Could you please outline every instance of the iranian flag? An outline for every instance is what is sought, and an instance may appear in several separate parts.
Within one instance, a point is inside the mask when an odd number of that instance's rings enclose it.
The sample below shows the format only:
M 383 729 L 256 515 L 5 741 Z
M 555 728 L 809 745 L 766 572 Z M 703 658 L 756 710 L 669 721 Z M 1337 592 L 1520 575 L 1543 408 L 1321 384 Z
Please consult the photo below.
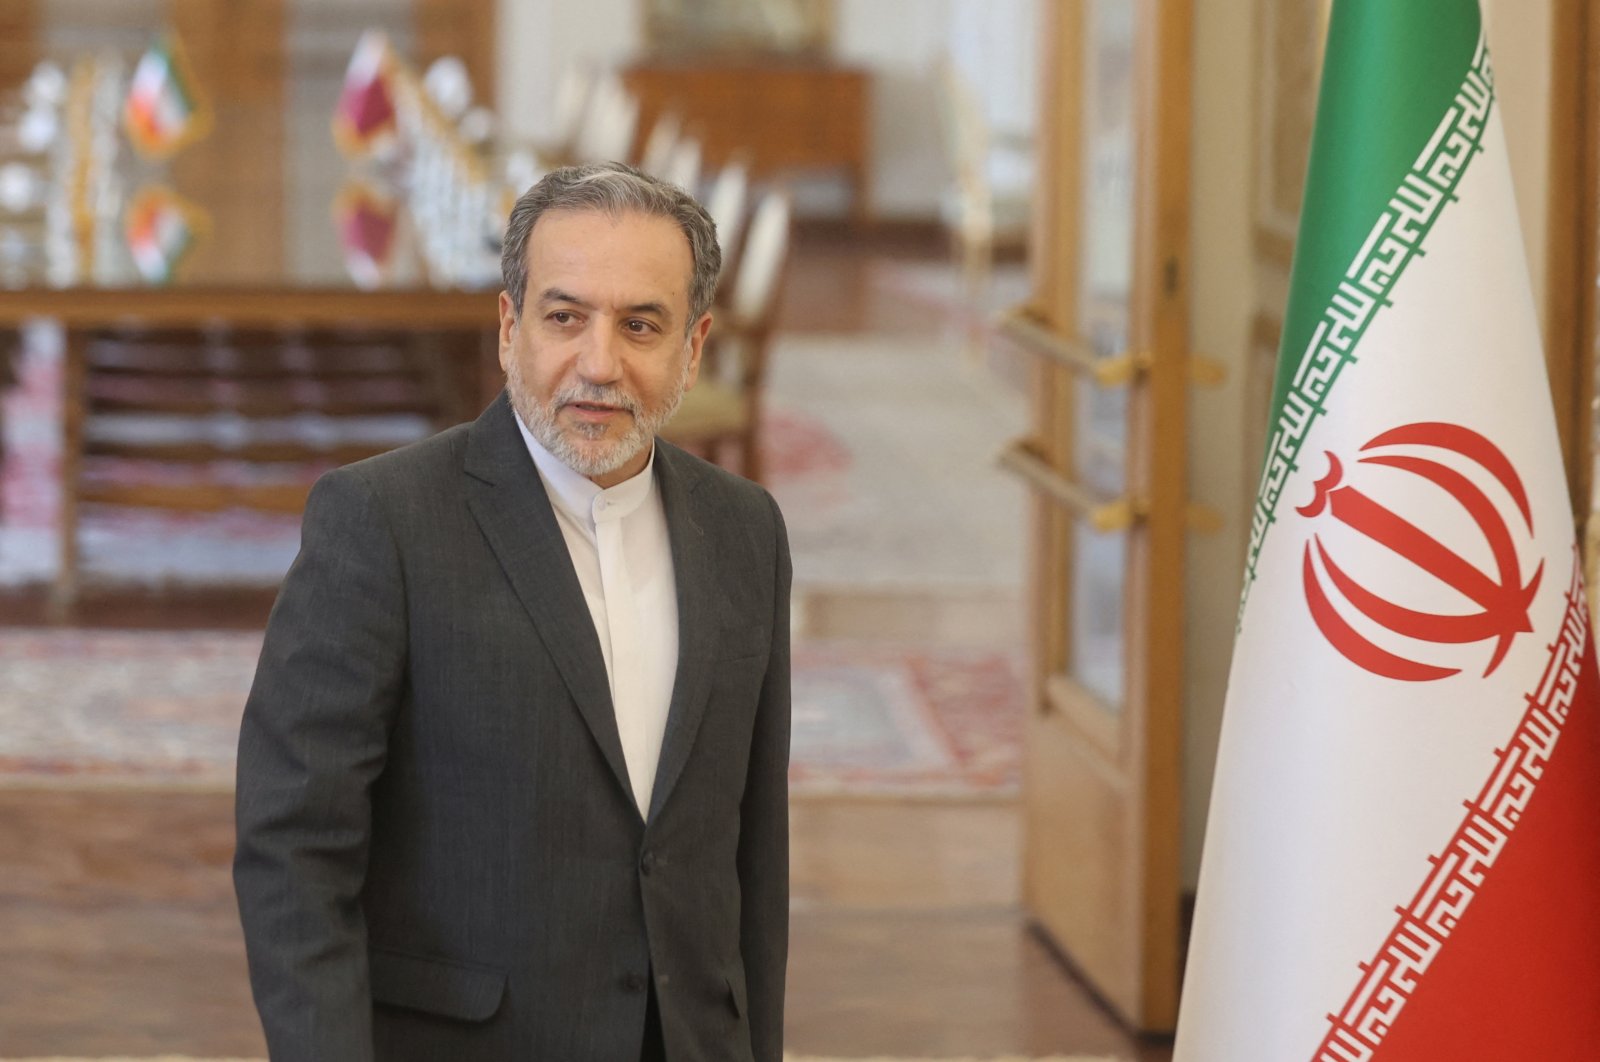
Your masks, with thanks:
M 178 265 L 194 244 L 199 210 L 165 186 L 152 186 L 141 189 L 130 201 L 124 217 L 124 231 L 127 248 L 136 269 L 149 284 L 167 284 L 174 278 Z
M 1263 473 L 1259 483 L 1177 1044 L 1177 1062 L 1589 1062 L 1600 1057 L 1600 724 L 1590 623 L 1489 56 L 1477 0 L 1335 0 Z
M 165 157 L 202 135 L 208 113 L 199 95 L 180 43 L 174 33 L 162 37 L 142 55 L 135 68 L 125 100 L 123 112 L 124 129 L 140 154 L 157 158 Z

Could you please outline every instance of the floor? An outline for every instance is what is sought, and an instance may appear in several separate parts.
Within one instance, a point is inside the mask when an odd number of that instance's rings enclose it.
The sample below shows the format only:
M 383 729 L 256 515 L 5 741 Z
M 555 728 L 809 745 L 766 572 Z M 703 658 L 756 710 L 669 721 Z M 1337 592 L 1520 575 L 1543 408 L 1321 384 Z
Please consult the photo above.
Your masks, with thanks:
M 816 798 L 796 802 L 793 819 L 793 917 L 787 1040 L 794 1052 L 845 1057 L 896 1056 L 1096 1055 L 1138 1062 L 1168 1062 L 1171 1047 L 1127 1036 L 1029 927 L 1018 906 L 1019 829 L 1014 805 L 1006 801 L 949 802 Z M 248 994 L 228 870 L 232 844 L 230 798 L 224 794 L 126 788 L 0 788 L 0 1007 L 0 1058 L 58 1055 L 260 1055 L 263 1049 Z M 789 332 L 962 343 L 964 332 L 939 299 L 936 240 L 862 246 L 830 235 L 803 238 L 785 313 Z M 963 644 L 1021 636 L 1015 584 L 874 588 L 856 597 L 823 587 L 800 609 L 802 627 L 817 636 L 928 638 Z M 90 596 L 71 622 L 102 627 L 260 627 L 271 593 L 194 592 L 158 597 L 125 591 Z M 49 618 L 42 592 L 22 591 L 0 596 L 0 625 L 33 625 Z M 1016 368 L 1000 362 L 983 368 L 1003 380 Z M 884 269 L 902 280 L 884 283 Z

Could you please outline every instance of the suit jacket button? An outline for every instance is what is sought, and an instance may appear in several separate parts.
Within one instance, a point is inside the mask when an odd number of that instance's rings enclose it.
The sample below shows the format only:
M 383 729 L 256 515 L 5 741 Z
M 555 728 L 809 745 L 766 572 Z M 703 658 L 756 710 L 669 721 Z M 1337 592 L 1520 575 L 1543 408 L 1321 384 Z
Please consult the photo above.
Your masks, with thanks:
M 622 980 L 622 986 L 624 990 L 630 993 L 635 993 L 643 991 L 647 985 L 644 977 L 636 973 L 629 973 L 624 976 Z
M 642 854 L 640 866 L 642 874 L 649 875 L 656 861 L 653 851 L 647 851 Z

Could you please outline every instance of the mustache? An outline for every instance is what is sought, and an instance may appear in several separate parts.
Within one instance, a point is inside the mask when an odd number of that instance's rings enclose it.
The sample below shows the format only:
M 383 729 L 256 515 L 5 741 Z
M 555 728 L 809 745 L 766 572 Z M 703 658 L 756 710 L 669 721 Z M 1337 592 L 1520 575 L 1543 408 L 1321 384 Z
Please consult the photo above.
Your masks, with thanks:
M 554 395 L 551 404 L 552 408 L 559 408 L 565 405 L 578 402 L 606 405 L 623 409 L 636 416 L 641 412 L 641 406 L 634 398 L 619 387 L 579 383 L 563 388 Z

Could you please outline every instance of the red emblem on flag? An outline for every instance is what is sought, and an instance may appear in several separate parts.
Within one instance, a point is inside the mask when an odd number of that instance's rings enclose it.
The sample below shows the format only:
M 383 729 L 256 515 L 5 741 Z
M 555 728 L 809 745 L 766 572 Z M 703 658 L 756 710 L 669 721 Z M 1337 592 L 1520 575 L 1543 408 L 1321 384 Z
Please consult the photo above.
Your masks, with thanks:
M 1366 618 L 1369 630 L 1388 632 L 1417 642 L 1454 645 L 1494 642 L 1485 677 L 1501 664 L 1517 634 L 1533 630 L 1528 609 L 1542 577 L 1543 560 L 1524 583 L 1514 525 L 1533 533 L 1531 510 L 1521 478 L 1505 454 L 1487 438 L 1463 426 L 1444 423 L 1415 423 L 1384 432 L 1363 445 L 1357 463 L 1396 469 L 1439 488 L 1455 503 L 1440 512 L 1443 519 L 1466 517 L 1481 534 L 1493 571 L 1486 571 L 1424 529 L 1344 480 L 1344 465 L 1329 451 L 1330 473 L 1316 483 L 1313 501 L 1295 511 L 1311 519 L 1327 511 L 1333 519 L 1393 553 L 1456 592 L 1470 608 L 1461 612 L 1420 611 L 1389 599 L 1355 579 L 1337 562 L 1318 533 L 1306 545 L 1302 567 L 1306 600 L 1315 623 L 1328 642 L 1353 663 L 1379 676 L 1406 681 L 1427 681 L 1455 675 L 1461 670 L 1411 658 L 1397 639 L 1387 648 L 1367 636 L 1345 617 L 1350 610 Z M 1504 503 L 1497 503 L 1482 485 L 1492 481 L 1501 487 L 1521 518 L 1508 520 Z M 1484 475 L 1469 475 L 1458 466 L 1464 463 Z

